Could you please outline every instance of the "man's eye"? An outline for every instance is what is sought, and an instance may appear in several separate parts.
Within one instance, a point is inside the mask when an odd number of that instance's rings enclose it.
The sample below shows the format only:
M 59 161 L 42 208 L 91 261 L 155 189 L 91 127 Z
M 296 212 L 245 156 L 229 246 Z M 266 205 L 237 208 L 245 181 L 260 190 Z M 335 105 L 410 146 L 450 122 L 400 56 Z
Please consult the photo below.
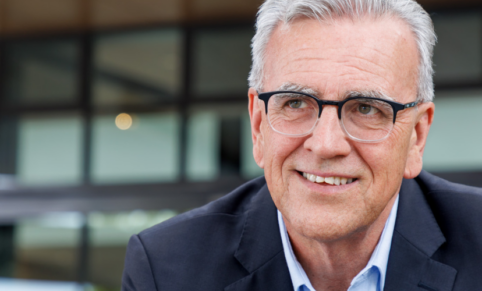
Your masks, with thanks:
M 288 104 L 291 108 L 298 109 L 304 107 L 303 105 L 304 105 L 302 100 L 290 100 L 289 102 L 288 100 Z
M 366 104 L 360 104 L 358 107 L 358 111 L 362 114 L 366 115 L 371 114 L 376 114 L 378 111 L 378 109 L 370 105 Z

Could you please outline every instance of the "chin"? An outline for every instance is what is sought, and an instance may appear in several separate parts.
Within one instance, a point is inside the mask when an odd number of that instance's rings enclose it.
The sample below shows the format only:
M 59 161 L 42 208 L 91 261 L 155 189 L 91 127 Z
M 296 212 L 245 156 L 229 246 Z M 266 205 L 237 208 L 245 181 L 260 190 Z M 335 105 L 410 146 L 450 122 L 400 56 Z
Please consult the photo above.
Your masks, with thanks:
M 329 243 L 338 241 L 352 237 L 355 238 L 358 234 L 363 235 L 363 232 L 367 230 L 369 225 L 373 224 L 374 217 L 361 214 L 350 213 L 346 216 L 339 213 L 334 213 L 331 215 L 319 215 L 320 211 L 315 213 L 308 211 L 303 212 L 298 212 L 297 216 L 290 220 L 292 231 L 296 232 L 300 235 L 308 239 L 314 240 L 325 243 Z M 300 217 L 299 213 L 304 213 Z
M 360 232 L 357 227 L 347 227 L 346 225 L 332 224 L 326 224 L 323 223 L 315 225 L 308 225 L 302 226 L 302 235 L 310 239 L 325 243 L 330 243 L 342 240 L 349 237 L 355 233 Z

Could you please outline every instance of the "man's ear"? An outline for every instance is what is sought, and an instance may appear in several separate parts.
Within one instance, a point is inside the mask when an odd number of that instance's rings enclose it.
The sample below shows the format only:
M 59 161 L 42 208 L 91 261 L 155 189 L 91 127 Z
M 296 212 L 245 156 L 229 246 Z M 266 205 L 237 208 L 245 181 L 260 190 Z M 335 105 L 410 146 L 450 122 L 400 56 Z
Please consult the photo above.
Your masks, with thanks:
M 406 165 L 404 173 L 404 178 L 409 179 L 415 178 L 421 172 L 423 164 L 423 154 L 430 127 L 433 121 L 434 113 L 435 106 L 433 102 L 426 102 L 428 103 L 423 103 L 418 106 L 417 122 L 416 122 L 410 141 L 410 146 Z
M 249 102 L 249 113 L 250 117 L 251 127 L 253 146 L 253 155 L 255 160 L 257 164 L 260 168 L 264 168 L 264 141 L 261 129 L 263 112 L 263 108 L 260 107 L 260 101 L 258 98 L 258 93 L 254 88 L 250 88 L 248 92 Z

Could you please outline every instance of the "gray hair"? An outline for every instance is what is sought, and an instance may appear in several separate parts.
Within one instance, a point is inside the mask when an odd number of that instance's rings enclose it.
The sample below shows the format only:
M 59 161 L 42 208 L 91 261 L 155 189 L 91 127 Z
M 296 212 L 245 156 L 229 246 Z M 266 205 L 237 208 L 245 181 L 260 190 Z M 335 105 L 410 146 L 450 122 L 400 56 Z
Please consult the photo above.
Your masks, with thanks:
M 342 17 L 359 18 L 366 16 L 380 17 L 385 16 L 396 16 L 408 24 L 416 39 L 419 53 L 419 74 L 417 101 L 427 102 L 433 100 L 434 93 L 432 60 L 433 50 L 436 40 L 433 24 L 429 15 L 418 3 L 412 0 L 266 0 L 261 6 L 257 16 L 256 33 L 252 41 L 252 68 L 248 79 L 250 86 L 262 91 L 264 81 L 263 74 L 266 47 L 273 32 L 280 23 L 288 24 L 301 17 L 314 18 L 320 20 L 328 20 Z

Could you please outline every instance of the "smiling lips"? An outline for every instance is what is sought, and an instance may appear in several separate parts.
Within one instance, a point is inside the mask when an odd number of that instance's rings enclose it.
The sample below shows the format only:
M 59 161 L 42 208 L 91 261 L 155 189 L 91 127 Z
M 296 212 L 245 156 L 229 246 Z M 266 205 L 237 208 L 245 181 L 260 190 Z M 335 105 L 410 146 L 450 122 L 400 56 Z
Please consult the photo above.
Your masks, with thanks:
M 356 179 L 351 178 L 337 177 L 320 177 L 312 174 L 304 173 L 303 171 L 303 177 L 312 182 L 317 183 L 326 183 L 332 185 L 342 185 L 349 184 L 356 180 Z

